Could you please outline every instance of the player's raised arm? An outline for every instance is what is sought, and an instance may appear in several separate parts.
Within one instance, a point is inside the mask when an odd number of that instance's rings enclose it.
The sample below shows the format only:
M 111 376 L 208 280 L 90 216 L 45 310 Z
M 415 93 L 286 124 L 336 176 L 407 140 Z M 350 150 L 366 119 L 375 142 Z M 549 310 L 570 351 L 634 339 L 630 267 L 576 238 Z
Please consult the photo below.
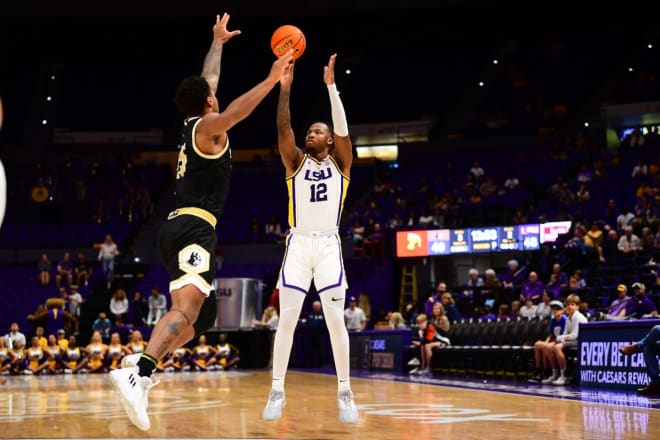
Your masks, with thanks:
M 212 95 L 216 95 L 220 74 L 222 50 L 224 43 L 233 37 L 240 34 L 241 30 L 227 31 L 227 24 L 230 17 L 227 13 L 223 13 L 222 19 L 218 14 L 216 17 L 216 22 L 213 28 L 213 40 L 210 48 L 205 58 L 201 75 L 208 83 L 211 89 Z
M 347 122 L 344 108 L 335 84 L 334 73 L 335 62 L 337 54 L 331 55 L 327 66 L 324 67 L 324 81 L 328 88 L 331 106 L 332 119 L 334 130 L 334 141 L 335 149 L 333 155 L 345 176 L 350 176 L 350 168 L 353 160 L 352 143 L 349 135 Z
M 302 150 L 296 146 L 294 133 L 291 125 L 290 108 L 290 92 L 293 79 L 294 65 L 293 63 L 286 68 L 284 73 L 280 79 L 280 92 L 277 111 L 278 148 L 281 156 L 281 159 L 286 169 L 286 175 L 287 177 L 293 174 L 297 168 L 303 156 Z
M 198 138 L 200 134 L 213 137 L 218 136 L 224 136 L 229 129 L 248 116 L 256 107 L 268 94 L 278 82 L 283 74 L 287 65 L 291 63 L 294 51 L 289 49 L 289 52 L 276 60 L 273 64 L 267 77 L 251 89 L 232 101 L 223 112 L 219 113 L 212 112 L 206 114 L 200 122 L 197 130 Z

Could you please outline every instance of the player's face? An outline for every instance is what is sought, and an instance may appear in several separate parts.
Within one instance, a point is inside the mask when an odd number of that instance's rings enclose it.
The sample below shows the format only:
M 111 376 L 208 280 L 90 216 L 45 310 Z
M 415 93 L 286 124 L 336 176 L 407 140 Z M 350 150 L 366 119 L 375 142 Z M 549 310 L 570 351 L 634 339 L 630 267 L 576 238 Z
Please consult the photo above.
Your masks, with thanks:
M 332 135 L 328 126 L 322 123 L 314 123 L 309 128 L 306 134 L 305 141 L 305 149 L 312 153 L 320 153 L 329 150 L 333 143 Z

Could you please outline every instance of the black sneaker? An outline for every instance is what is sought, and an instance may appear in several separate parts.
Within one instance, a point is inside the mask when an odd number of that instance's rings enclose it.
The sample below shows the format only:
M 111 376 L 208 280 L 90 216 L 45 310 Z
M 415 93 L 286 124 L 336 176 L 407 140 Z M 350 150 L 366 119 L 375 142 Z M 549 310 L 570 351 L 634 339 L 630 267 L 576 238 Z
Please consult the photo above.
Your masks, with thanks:
M 543 379 L 543 376 L 538 374 L 528 379 L 528 383 L 533 384 L 540 384 Z

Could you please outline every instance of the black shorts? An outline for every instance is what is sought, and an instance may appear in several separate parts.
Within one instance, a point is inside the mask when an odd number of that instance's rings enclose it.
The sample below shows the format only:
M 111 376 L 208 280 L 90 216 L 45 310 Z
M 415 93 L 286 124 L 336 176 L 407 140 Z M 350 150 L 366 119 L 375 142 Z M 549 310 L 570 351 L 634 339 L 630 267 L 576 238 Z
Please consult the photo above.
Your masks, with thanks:
M 157 246 L 160 257 L 169 275 L 170 283 L 170 291 L 180 288 L 188 284 L 195 284 L 207 297 L 211 292 L 216 272 L 215 252 L 217 237 L 213 225 L 206 220 L 197 216 L 188 214 L 176 215 L 171 214 L 169 219 L 160 229 L 157 236 Z

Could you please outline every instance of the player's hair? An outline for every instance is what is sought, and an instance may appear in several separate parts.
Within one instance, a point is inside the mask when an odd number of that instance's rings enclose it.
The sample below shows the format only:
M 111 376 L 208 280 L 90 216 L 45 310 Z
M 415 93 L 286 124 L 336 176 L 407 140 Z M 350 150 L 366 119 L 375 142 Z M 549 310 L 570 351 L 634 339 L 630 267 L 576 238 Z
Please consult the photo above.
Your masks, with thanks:
M 329 128 L 331 136 L 334 138 L 335 134 L 334 132 L 334 128 L 332 123 L 324 120 L 314 120 L 307 126 L 310 127 L 314 124 L 319 123 L 326 125 Z
M 194 75 L 188 77 L 181 81 L 177 88 L 175 98 L 175 102 L 177 110 L 186 116 L 199 115 L 203 113 L 206 103 L 206 99 L 211 95 L 211 90 L 207 81 L 202 77 Z

